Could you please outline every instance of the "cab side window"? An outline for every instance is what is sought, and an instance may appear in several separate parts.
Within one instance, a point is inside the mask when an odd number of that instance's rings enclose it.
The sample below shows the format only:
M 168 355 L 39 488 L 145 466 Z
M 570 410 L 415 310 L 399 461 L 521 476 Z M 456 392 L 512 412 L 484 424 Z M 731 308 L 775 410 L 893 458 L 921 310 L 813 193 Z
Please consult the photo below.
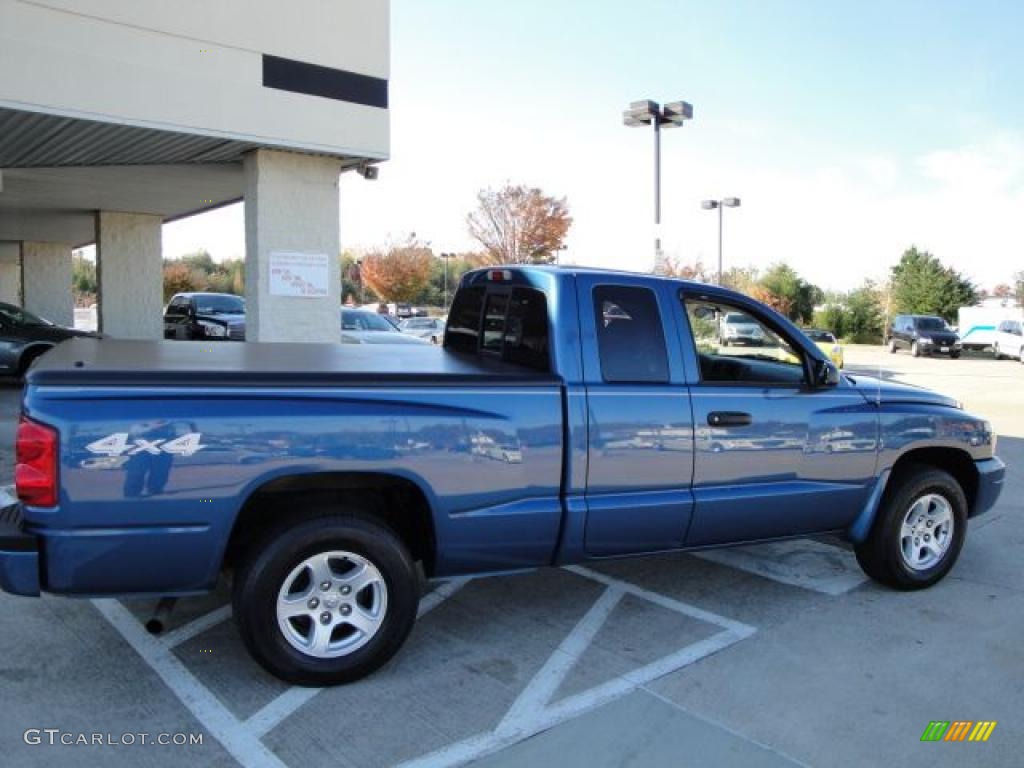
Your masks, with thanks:
M 597 286 L 592 291 L 598 351 L 603 381 L 611 383 L 654 384 L 669 382 L 669 366 L 665 338 L 656 296 L 650 289 L 630 286 Z
M 685 298 L 684 303 L 698 358 L 702 382 L 714 384 L 774 384 L 799 385 L 806 380 L 802 353 L 799 348 L 777 333 L 771 326 L 744 308 L 715 300 Z

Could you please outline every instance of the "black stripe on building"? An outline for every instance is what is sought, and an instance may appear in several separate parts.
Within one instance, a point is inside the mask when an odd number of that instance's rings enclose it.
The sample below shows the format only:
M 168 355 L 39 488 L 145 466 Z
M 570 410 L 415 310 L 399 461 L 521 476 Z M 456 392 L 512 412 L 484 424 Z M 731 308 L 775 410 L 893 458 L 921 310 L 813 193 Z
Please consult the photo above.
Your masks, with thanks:
M 265 54 L 262 57 L 263 69 L 263 85 L 267 87 L 374 107 L 388 108 L 388 80 Z

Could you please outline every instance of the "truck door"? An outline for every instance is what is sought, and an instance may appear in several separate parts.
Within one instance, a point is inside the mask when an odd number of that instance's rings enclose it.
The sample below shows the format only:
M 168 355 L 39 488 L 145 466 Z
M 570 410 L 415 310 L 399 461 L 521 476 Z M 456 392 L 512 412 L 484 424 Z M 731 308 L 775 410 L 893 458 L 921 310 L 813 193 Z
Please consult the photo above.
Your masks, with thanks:
M 847 527 L 865 502 L 875 466 L 877 421 L 873 407 L 845 380 L 831 387 L 810 386 L 809 351 L 759 304 L 694 292 L 680 295 L 690 332 L 685 339 L 684 354 L 692 357 L 690 389 L 695 427 L 694 488 L 695 510 L 685 545 L 696 546 L 785 536 Z M 743 325 L 744 335 L 730 332 L 729 323 Z
M 692 511 L 693 426 L 679 345 L 668 341 L 678 338 L 677 322 L 672 313 L 673 293 L 648 278 L 583 274 L 576 276 L 582 338 L 584 383 L 586 387 L 589 467 L 587 472 L 585 546 L 588 554 L 602 556 L 676 548 L 683 544 Z

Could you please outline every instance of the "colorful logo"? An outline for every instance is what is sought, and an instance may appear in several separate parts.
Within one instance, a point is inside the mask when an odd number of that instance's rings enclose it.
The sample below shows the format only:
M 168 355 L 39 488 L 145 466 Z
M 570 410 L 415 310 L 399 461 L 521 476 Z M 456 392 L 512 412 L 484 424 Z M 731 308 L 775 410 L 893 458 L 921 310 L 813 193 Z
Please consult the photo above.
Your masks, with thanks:
M 998 721 L 931 721 L 926 728 L 920 739 L 922 742 L 947 741 L 969 741 L 984 742 L 988 740 Z

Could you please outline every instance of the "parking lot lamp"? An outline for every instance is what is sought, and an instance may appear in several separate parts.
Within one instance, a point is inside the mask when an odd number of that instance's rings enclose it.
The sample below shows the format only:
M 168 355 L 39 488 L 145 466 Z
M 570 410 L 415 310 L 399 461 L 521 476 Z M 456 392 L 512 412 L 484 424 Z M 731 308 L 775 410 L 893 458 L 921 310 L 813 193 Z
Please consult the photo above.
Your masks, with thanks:
M 443 292 L 443 306 L 446 311 L 448 308 L 448 260 L 456 256 L 456 253 L 443 253 L 438 254 L 443 261 L 444 265 Z
M 651 100 L 631 102 L 629 109 L 623 112 L 623 122 L 628 127 L 653 126 L 654 138 L 654 179 L 655 267 L 660 266 L 662 258 L 660 231 L 661 211 L 661 141 L 660 136 L 662 127 L 669 128 L 681 126 L 693 117 L 693 106 L 685 101 L 672 102 L 662 106 Z
M 723 264 L 723 219 L 722 212 L 723 208 L 728 207 L 735 208 L 740 206 L 741 202 L 739 198 L 735 197 L 729 197 L 718 200 L 711 199 L 702 201 L 701 205 L 703 209 L 708 210 L 718 209 L 718 257 L 717 278 L 716 283 L 720 286 L 722 282 Z

